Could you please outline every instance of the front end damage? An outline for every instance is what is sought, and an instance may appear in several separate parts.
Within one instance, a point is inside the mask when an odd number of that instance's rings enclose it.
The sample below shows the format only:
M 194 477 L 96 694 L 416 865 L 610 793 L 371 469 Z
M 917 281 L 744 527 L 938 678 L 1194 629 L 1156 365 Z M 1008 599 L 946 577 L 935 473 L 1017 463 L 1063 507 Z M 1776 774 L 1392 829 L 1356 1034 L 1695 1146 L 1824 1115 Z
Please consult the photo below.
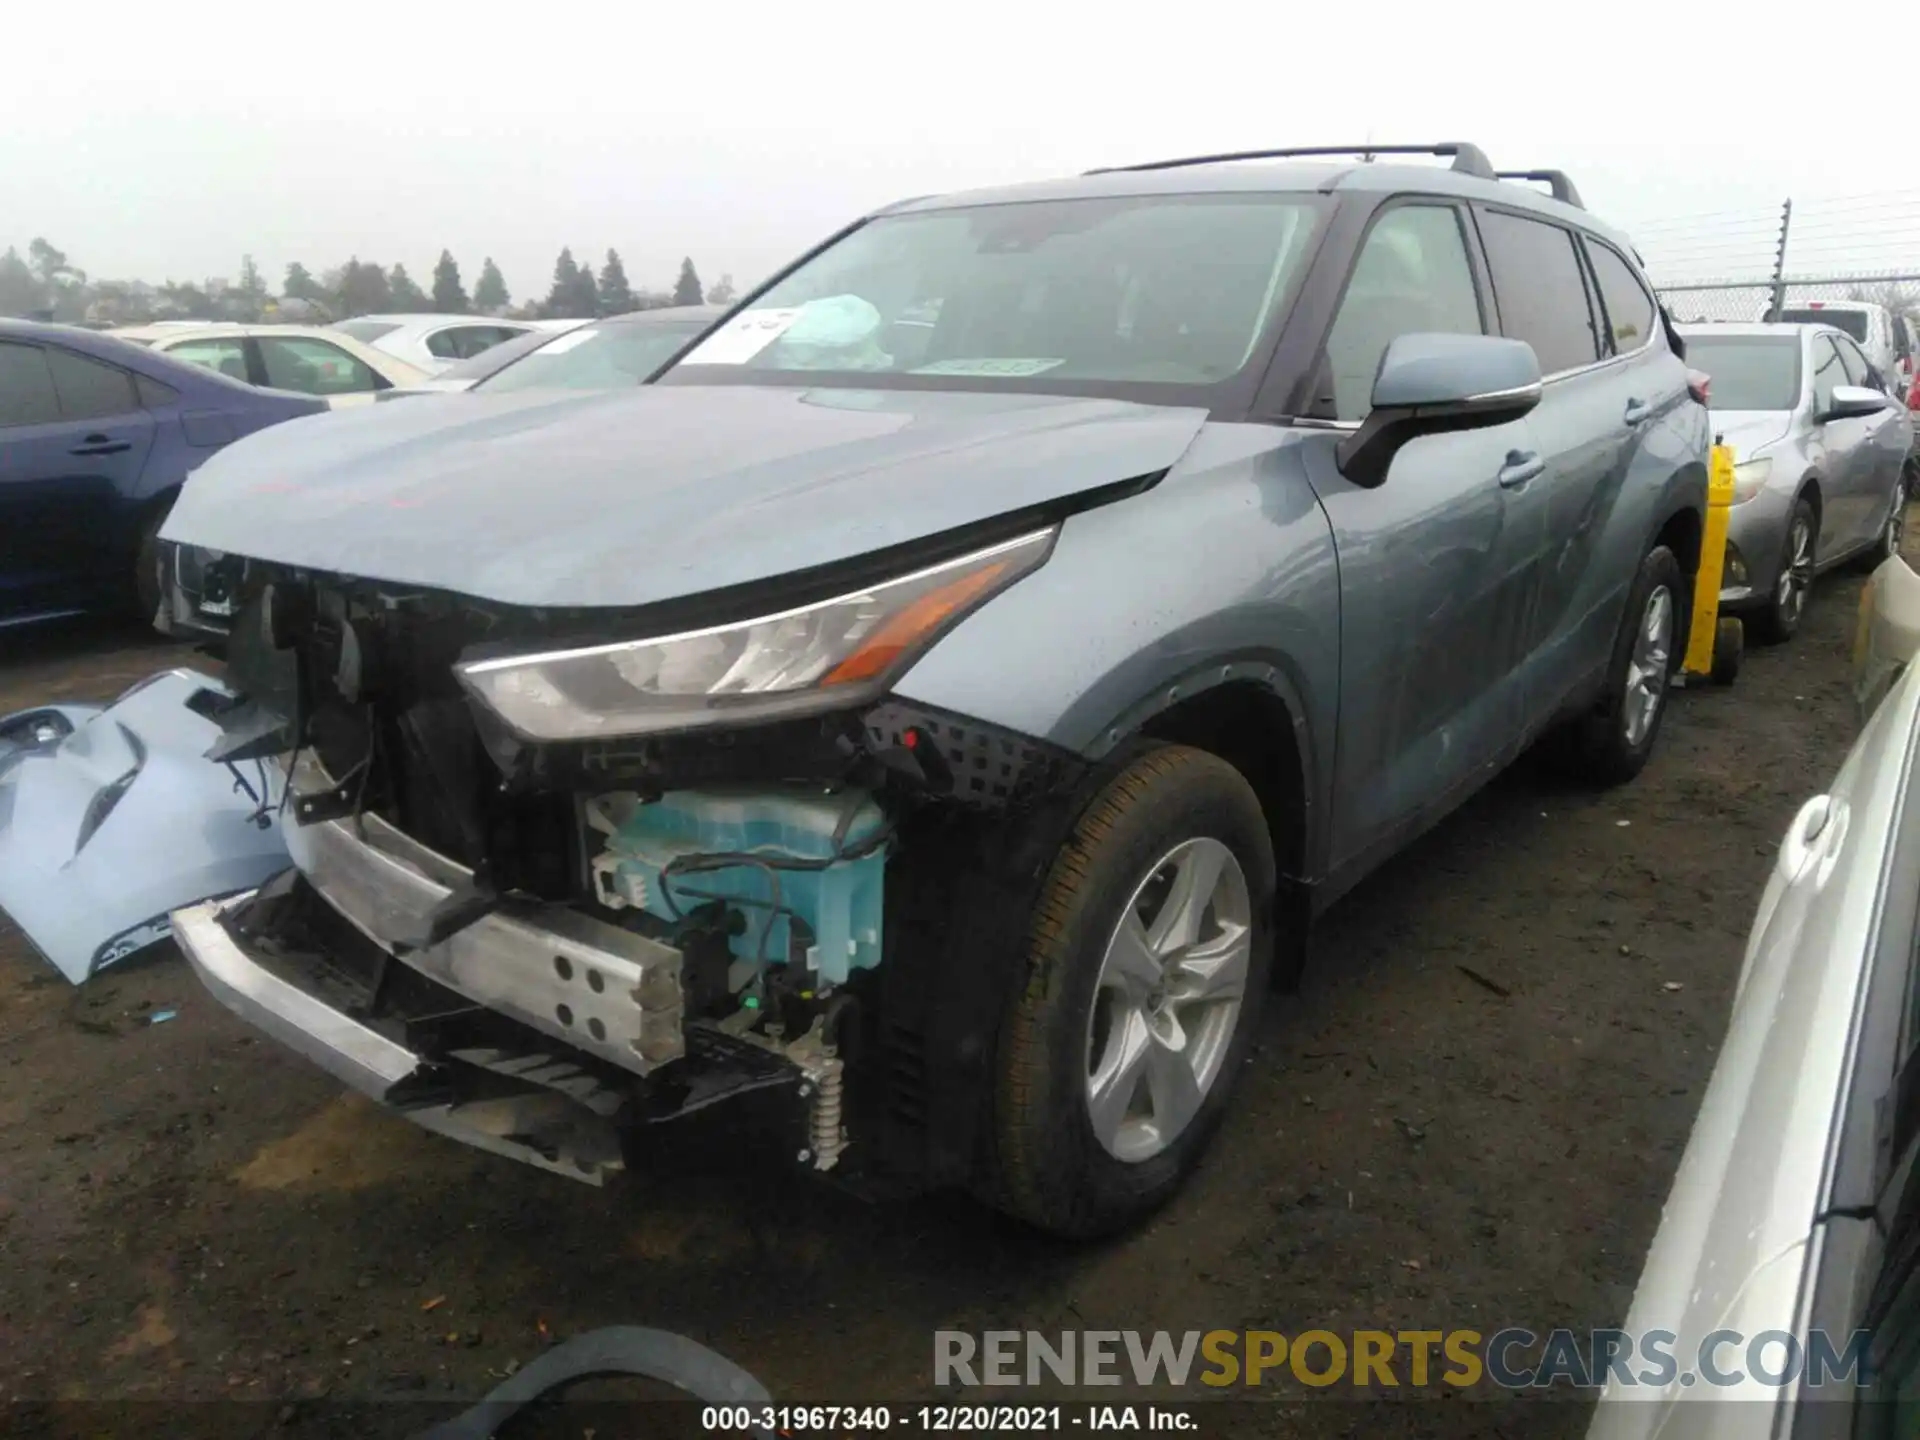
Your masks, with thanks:
M 883 668 L 843 693 L 676 719 L 651 731 L 580 720 L 633 698 L 578 665 L 603 649 L 571 643 L 584 619 L 256 564 L 229 641 L 234 700 L 218 715 L 220 761 L 271 760 L 287 779 L 282 824 L 293 867 L 252 893 L 177 912 L 173 932 L 204 983 L 223 1003 L 357 1089 L 437 1132 L 596 1185 L 630 1165 L 650 1128 L 726 1103 L 730 1127 L 762 1137 L 800 1167 L 874 1189 L 962 1181 L 973 1172 L 988 1062 L 1019 934 L 1017 891 L 1040 875 L 1049 821 L 1080 774 L 1076 758 L 959 717 L 914 710 L 886 693 Z M 498 657 L 541 652 L 541 666 L 502 698 Z M 736 646 L 735 669 L 774 642 L 762 633 Z M 720 630 L 686 627 L 697 648 Z

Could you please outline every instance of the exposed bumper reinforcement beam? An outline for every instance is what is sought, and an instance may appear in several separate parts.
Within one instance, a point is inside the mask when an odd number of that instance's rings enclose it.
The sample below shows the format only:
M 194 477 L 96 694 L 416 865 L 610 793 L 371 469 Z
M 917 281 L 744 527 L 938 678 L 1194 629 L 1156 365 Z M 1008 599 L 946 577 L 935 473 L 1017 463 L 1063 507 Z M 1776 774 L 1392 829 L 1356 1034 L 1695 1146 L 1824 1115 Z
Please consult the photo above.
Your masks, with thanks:
M 228 901 L 211 901 L 172 913 L 174 938 L 204 986 L 224 1006 L 330 1073 L 353 1090 L 386 1104 L 390 1090 L 428 1065 L 425 1058 L 325 1002 L 261 964 L 234 938 L 224 920 L 226 913 L 251 897 L 244 895 Z M 472 1146 L 597 1186 L 624 1166 L 618 1137 L 612 1126 L 562 1094 L 534 1091 L 467 1102 L 407 1108 L 400 1113 L 424 1128 Z

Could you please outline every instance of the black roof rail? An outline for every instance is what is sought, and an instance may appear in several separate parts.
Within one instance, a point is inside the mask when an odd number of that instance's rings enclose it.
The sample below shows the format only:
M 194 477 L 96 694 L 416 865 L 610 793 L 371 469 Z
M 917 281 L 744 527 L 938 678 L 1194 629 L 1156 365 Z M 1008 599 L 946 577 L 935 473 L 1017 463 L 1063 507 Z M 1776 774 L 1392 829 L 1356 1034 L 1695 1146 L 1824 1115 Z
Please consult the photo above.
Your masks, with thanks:
M 1452 158 L 1451 170 L 1490 180 L 1498 177 L 1485 153 L 1478 146 L 1465 142 L 1445 142 L 1431 145 L 1377 145 L 1297 147 L 1212 154 L 1128 165 L 1103 167 L 1083 172 L 1088 175 L 1150 171 L 1248 160 L 1353 155 L 1367 160 L 1380 155 L 1429 155 Z
M 1585 208 L 1576 188 L 1565 172 L 1553 169 L 1537 169 L 1533 170 L 1497 172 L 1497 178 L 1504 180 L 1522 180 L 1549 185 L 1552 198 L 1578 208 Z

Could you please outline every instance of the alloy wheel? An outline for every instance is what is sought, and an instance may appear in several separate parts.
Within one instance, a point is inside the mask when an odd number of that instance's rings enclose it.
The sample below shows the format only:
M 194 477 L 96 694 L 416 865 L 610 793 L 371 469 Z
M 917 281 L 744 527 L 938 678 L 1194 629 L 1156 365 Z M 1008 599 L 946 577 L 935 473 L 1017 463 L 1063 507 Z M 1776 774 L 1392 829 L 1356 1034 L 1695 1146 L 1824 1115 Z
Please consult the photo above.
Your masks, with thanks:
M 1670 664 L 1673 651 L 1674 607 L 1672 592 L 1664 584 L 1651 591 L 1634 638 L 1627 671 L 1623 711 L 1627 743 L 1638 748 L 1653 729 L 1670 677 Z
M 1222 1071 L 1244 1000 L 1253 941 L 1248 879 L 1231 849 L 1219 840 L 1201 836 L 1179 843 L 1157 861 L 1134 890 L 1110 938 L 1097 979 L 1087 1041 L 1085 1097 L 1094 1134 L 1104 1149 L 1120 1161 L 1138 1163 L 1163 1152 L 1190 1126 Z
M 1795 514 L 1790 532 L 1785 561 L 1776 588 L 1776 606 L 1783 622 L 1790 626 L 1797 622 L 1803 612 L 1812 583 L 1814 564 L 1812 524 L 1810 518 L 1803 512 Z

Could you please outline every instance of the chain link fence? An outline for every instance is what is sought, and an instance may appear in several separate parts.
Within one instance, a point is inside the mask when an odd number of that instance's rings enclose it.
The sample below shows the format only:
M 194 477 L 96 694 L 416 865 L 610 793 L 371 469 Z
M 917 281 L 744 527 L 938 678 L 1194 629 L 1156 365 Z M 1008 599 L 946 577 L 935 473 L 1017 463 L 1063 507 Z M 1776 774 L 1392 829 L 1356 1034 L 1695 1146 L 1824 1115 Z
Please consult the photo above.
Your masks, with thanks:
M 1655 287 L 1674 318 L 1678 323 L 1763 321 L 1774 317 L 1776 304 L 1780 313 L 1811 308 L 1835 301 L 1863 301 L 1879 303 L 1896 315 L 1920 313 L 1920 273 L 1903 274 L 1850 275 L 1798 278 L 1701 281 Z

